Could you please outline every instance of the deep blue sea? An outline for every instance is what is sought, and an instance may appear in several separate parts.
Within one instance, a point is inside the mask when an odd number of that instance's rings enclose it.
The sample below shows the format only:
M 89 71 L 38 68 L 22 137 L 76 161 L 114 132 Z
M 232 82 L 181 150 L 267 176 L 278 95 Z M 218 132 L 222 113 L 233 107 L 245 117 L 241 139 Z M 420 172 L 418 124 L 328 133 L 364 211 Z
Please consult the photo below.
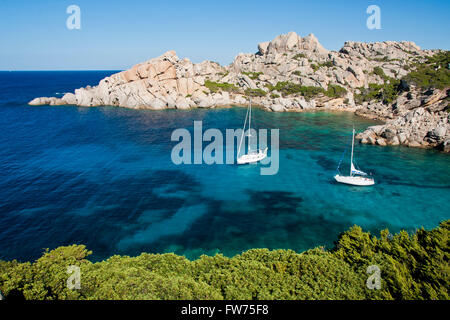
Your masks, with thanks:
M 92 260 L 104 259 L 114 254 L 137 255 L 144 251 L 154 253 L 174 252 L 193 259 L 203 254 L 221 253 L 231 256 L 251 248 L 288 248 L 299 251 L 319 246 L 332 247 L 339 234 L 355 224 L 376 234 L 387 227 L 394 233 L 402 229 L 412 232 L 419 227 L 433 228 L 442 220 L 450 218 L 450 156 L 436 151 L 397 147 L 381 147 L 356 144 L 355 153 L 360 169 L 374 173 L 377 183 L 374 187 L 353 187 L 334 183 L 333 176 L 340 158 L 350 142 L 352 124 L 358 131 L 378 123 L 347 113 L 276 113 L 254 110 L 254 118 L 259 128 L 280 128 L 280 167 L 277 175 L 261 176 L 259 165 L 174 165 L 171 160 L 171 150 L 176 143 L 169 140 L 175 128 L 193 129 L 193 120 L 203 120 L 203 128 L 233 129 L 242 127 L 246 109 L 239 107 L 223 109 L 180 111 L 175 110 L 155 111 L 107 107 L 85 108 L 69 106 L 28 106 L 27 102 L 36 96 L 58 96 L 82 86 L 93 85 L 113 71 L 92 71 L 88 72 L 0 72 L 0 260 L 35 260 L 45 249 L 70 244 L 85 244 L 93 253 Z M 348 166 L 348 153 L 343 164 Z

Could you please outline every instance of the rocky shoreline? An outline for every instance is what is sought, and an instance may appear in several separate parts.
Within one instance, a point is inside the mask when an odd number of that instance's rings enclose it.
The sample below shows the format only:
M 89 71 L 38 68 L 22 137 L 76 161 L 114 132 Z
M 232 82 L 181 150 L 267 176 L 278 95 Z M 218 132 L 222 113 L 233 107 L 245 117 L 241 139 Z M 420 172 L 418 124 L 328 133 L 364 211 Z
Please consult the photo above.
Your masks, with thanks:
M 394 105 L 396 116 L 388 117 L 384 125 L 370 127 L 365 131 L 356 137 L 363 143 L 374 144 L 382 146 L 390 145 L 394 146 L 399 145 L 406 145 L 412 147 L 426 148 L 433 147 L 445 152 L 450 152 L 450 127 L 447 96 L 448 98 L 448 91 L 435 90 L 431 92 L 427 92 L 427 96 L 418 94 L 413 98 L 408 99 L 407 94 L 399 97 Z M 418 106 L 416 107 L 411 106 L 411 104 Z
M 90 107 L 106 105 L 132 108 L 160 110 L 170 108 L 182 109 L 215 107 L 247 104 L 248 97 L 252 96 L 253 103 L 273 112 L 327 110 L 342 110 L 355 112 L 359 115 L 386 121 L 386 125 L 371 127 L 357 136 L 361 142 L 382 145 L 407 145 L 413 147 L 435 147 L 450 153 L 450 125 L 448 107 L 450 91 L 447 87 L 425 90 L 403 80 L 417 64 L 425 63 L 430 57 L 440 54 L 443 50 L 422 50 L 412 42 L 394 42 L 390 41 L 374 43 L 346 42 L 339 52 L 326 50 L 312 34 L 301 38 L 294 31 L 258 45 L 258 51 L 253 54 L 238 54 L 231 65 L 225 66 L 210 61 L 194 64 L 188 59 L 179 59 L 174 51 L 169 51 L 158 57 L 136 65 L 129 69 L 102 79 L 97 86 L 76 89 L 74 93 L 66 93 L 62 98 L 52 97 L 34 98 L 29 105 L 73 105 Z M 395 82 L 395 94 L 391 93 Z

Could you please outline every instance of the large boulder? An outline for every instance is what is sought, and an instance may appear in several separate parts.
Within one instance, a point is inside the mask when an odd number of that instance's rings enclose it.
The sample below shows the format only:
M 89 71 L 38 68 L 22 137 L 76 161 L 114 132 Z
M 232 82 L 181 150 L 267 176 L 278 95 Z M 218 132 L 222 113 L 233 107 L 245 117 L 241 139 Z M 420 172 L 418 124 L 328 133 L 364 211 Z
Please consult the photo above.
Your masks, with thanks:
M 67 93 L 62 97 L 62 101 L 69 105 L 76 105 L 77 103 L 76 96 L 72 93 Z
M 33 106 L 44 105 L 62 105 L 66 103 L 62 100 L 55 97 L 39 97 L 41 98 L 36 98 L 30 101 L 28 104 Z
M 152 100 L 149 105 L 151 109 L 156 110 L 161 110 L 165 108 L 167 103 L 162 100 L 157 98 L 156 99 Z
M 176 101 L 175 106 L 178 109 L 183 109 L 183 110 L 191 108 L 187 100 L 183 97 L 179 96 Z
M 448 139 L 444 141 L 439 145 L 439 148 L 440 150 L 445 152 L 450 153 L 450 139 Z
M 268 40 L 267 42 L 263 42 L 258 44 L 258 51 L 261 55 L 265 55 L 267 53 L 268 47 L 270 43 Z
M 285 111 L 285 107 L 283 105 L 279 104 L 272 104 L 271 106 L 270 104 L 270 109 L 275 112 L 281 112 Z

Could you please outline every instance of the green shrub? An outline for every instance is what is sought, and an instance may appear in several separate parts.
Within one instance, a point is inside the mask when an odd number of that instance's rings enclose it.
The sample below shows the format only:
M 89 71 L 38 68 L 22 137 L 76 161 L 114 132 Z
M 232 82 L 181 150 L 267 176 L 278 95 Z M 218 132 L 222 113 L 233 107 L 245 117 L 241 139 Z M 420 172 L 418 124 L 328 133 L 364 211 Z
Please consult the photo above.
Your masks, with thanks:
M 207 87 L 210 91 L 214 93 L 222 91 L 237 93 L 240 92 L 240 89 L 233 84 L 229 83 L 223 83 L 213 82 L 209 80 L 205 80 L 205 87 Z
M 380 266 L 381 272 L 382 286 L 380 294 L 383 298 L 404 299 L 448 299 L 449 280 L 448 275 L 448 263 L 450 255 L 450 251 L 448 243 L 450 226 L 450 220 L 441 223 L 439 227 L 429 231 L 420 228 L 413 236 L 403 231 L 394 236 L 390 235 L 388 230 L 381 231 L 381 238 L 372 237 L 369 233 L 363 232 L 360 227 L 354 227 L 342 235 L 337 243 L 334 253 L 337 257 L 351 264 L 354 270 L 365 270 L 369 265 L 376 264 Z
M 306 55 L 303 53 L 298 53 L 300 54 L 296 54 L 293 58 L 293 59 L 298 60 L 303 59 L 301 58 L 306 58 Z
M 332 68 L 334 65 L 332 61 L 327 61 L 327 62 L 315 64 L 310 64 L 310 66 L 313 70 L 315 73 L 319 68 L 323 67 Z
M 385 229 L 376 237 L 356 226 L 340 235 L 334 248 L 329 251 L 319 248 L 300 253 L 288 250 L 253 249 L 231 258 L 219 254 L 214 256 L 203 256 L 193 261 L 174 254 L 150 254 L 144 253 L 137 257 L 113 256 L 104 261 L 93 263 L 85 258 L 91 253 L 83 245 L 62 247 L 44 253 L 42 257 L 32 263 L 25 263 L 0 261 L 0 290 L 6 295 L 13 290 L 21 291 L 27 299 L 165 299 L 194 299 L 198 300 L 215 299 L 437 299 L 448 300 L 449 280 L 448 276 L 450 252 L 448 243 L 450 227 L 450 220 L 446 220 L 434 229 L 429 231 L 422 229 L 411 235 L 403 231 L 393 236 Z M 81 290 L 68 290 L 66 284 L 68 275 L 66 271 L 69 264 L 81 267 Z M 381 271 L 381 290 L 370 290 L 366 287 L 367 267 L 377 265 Z
M 378 75 L 379 76 L 383 79 L 386 79 L 387 77 L 382 68 L 377 66 L 375 67 L 374 68 L 372 74 Z
M 331 61 L 326 61 L 326 62 L 318 64 L 319 69 L 321 67 L 326 67 L 330 68 L 334 66 L 333 62 Z
M 386 56 L 382 57 L 384 58 L 375 58 L 371 59 L 371 60 L 379 62 L 388 62 L 391 60 Z
M 388 78 L 387 82 L 383 84 L 370 83 L 367 89 L 362 87 L 358 88 L 360 93 L 354 95 L 355 101 L 360 104 L 364 102 L 376 101 L 380 101 L 386 104 L 390 104 L 396 100 L 400 92 L 400 81 L 392 78 Z
M 333 98 L 338 98 L 343 97 L 347 95 L 347 91 L 345 88 L 338 85 L 333 84 L 329 84 L 328 87 L 327 91 L 325 93 L 326 96 Z
M 317 96 L 320 94 L 325 94 L 325 90 L 323 88 L 311 86 L 302 86 L 302 85 L 289 82 L 278 82 L 276 86 L 266 85 L 270 91 L 277 91 L 281 93 L 285 96 L 294 95 L 300 95 L 304 97 L 308 100 Z
M 445 52 L 440 52 L 430 57 L 423 63 L 416 63 L 412 65 L 413 71 L 403 78 L 409 83 L 411 83 L 425 90 L 431 88 L 443 89 L 450 86 L 450 72 L 449 68 L 450 60 L 450 51 L 443 51 Z
M 249 88 L 245 90 L 245 94 L 249 96 L 256 97 L 262 97 L 266 95 L 267 94 L 264 90 L 257 88 L 259 89 L 251 89 Z
M 256 80 L 259 76 L 260 75 L 264 74 L 262 73 L 264 72 L 243 72 L 243 74 L 249 76 L 249 78 L 253 79 L 251 80 Z

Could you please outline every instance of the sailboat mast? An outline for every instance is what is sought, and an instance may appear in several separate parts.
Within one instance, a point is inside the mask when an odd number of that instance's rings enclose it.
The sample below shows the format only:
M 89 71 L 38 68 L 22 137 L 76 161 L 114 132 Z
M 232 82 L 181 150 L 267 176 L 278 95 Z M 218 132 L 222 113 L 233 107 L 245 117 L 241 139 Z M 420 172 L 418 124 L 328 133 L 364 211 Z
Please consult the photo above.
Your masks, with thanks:
M 353 159 L 354 147 L 354 138 L 355 130 L 353 127 L 352 138 L 352 144 L 351 159 L 350 172 L 350 176 L 352 176 Z
M 245 130 L 247 122 L 247 121 L 249 114 L 249 109 L 247 109 L 246 115 L 245 119 L 242 133 L 240 142 L 238 150 L 237 157 L 239 157 L 240 152 L 242 145 L 243 139 L 244 141 Z
M 248 150 L 249 154 L 251 150 L 250 144 L 251 134 L 251 111 L 252 113 L 251 104 L 251 98 L 250 96 L 249 105 L 250 103 L 249 108 L 249 127 L 248 131 L 249 129 L 248 138 L 249 136 L 248 145 Z
M 249 111 L 249 131 L 251 128 L 251 114 L 252 110 L 251 105 L 251 99 L 250 97 L 250 101 L 249 104 L 250 102 Z

